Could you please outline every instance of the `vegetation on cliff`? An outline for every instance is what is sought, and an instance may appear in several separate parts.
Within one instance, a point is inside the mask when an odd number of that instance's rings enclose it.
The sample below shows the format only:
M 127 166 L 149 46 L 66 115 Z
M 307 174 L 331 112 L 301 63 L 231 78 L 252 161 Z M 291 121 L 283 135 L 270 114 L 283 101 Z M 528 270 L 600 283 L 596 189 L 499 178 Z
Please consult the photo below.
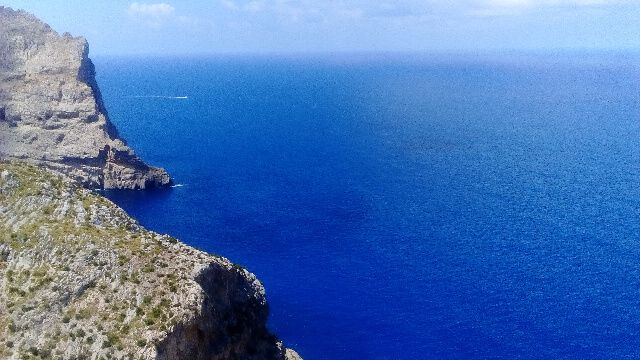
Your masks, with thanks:
M 103 197 L 62 176 L 22 163 L 0 161 L 0 358 L 15 359 L 63 358 L 68 359 L 283 359 L 286 355 L 285 349 L 265 328 L 267 309 L 263 288 L 254 275 L 222 258 L 195 250 L 170 237 L 145 230 L 122 210 Z

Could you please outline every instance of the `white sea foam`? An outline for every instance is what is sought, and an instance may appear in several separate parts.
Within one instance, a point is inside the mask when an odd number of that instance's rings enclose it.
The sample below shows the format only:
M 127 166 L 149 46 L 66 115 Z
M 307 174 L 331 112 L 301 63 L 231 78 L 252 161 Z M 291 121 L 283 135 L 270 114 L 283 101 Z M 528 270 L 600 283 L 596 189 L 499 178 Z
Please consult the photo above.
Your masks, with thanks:
M 184 186 L 186 185 L 184 184 L 176 184 L 171 186 L 173 188 L 185 187 Z

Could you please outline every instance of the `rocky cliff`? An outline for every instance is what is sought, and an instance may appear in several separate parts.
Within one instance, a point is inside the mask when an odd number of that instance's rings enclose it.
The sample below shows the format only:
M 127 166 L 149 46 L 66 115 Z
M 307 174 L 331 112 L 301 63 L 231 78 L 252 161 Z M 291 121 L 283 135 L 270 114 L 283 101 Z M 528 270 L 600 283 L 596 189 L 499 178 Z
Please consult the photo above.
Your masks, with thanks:
M 68 175 L 88 187 L 139 189 L 168 186 L 172 181 L 164 170 L 146 165 L 119 137 L 115 128 L 109 120 L 96 83 L 94 66 L 88 56 L 88 45 L 84 39 L 59 34 L 30 14 L 0 6 L 0 158 L 22 160 L 40 164 Z
M 253 274 L 223 258 L 198 251 L 169 236 L 147 231 L 116 205 L 86 188 L 116 188 L 139 189 L 171 185 L 171 180 L 164 170 L 146 165 L 120 138 L 107 116 L 95 79 L 85 39 L 58 34 L 29 14 L 0 7 L 0 359 L 95 359 L 300 360 L 294 350 L 288 349 L 266 329 L 268 310 L 263 287 Z
M 300 359 L 295 352 L 287 349 L 266 329 L 267 309 L 264 289 L 254 275 L 223 258 L 197 251 L 168 236 L 147 231 L 111 202 L 64 177 L 24 163 L 0 162 L 0 359 L 161 359 L 165 360 L 236 359 Z

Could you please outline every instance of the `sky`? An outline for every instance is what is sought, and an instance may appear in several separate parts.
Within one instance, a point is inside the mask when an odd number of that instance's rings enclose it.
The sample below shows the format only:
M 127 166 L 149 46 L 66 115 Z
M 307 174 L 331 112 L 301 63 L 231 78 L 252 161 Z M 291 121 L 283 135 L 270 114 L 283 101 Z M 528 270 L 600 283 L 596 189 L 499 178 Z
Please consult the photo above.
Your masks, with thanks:
M 640 50 L 640 0 L 339 0 L 181 0 L 139 1 L 117 0 L 92 1 L 82 0 L 0 0 L 0 4 L 32 12 L 58 31 L 86 37 L 90 41 L 92 55 L 192 55 L 226 53 L 310 53 L 359 52 L 430 52 L 582 50 Z

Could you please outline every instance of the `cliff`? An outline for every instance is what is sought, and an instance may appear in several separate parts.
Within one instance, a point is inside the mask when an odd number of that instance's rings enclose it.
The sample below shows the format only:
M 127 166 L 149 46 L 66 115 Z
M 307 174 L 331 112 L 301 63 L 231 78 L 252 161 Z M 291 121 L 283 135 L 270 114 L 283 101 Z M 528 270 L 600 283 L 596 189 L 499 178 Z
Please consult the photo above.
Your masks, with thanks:
M 197 251 L 168 236 L 147 231 L 113 203 L 64 177 L 28 164 L 0 162 L 0 359 L 40 358 L 73 359 L 98 359 L 107 358 L 128 359 L 300 359 L 295 352 L 287 349 L 266 329 L 267 309 L 264 288 L 254 275 L 223 258 Z
M 0 158 L 21 160 L 43 165 L 69 176 L 90 188 L 111 188 L 140 189 L 170 185 L 171 179 L 165 170 L 146 165 L 119 136 L 114 126 L 109 120 L 96 83 L 94 65 L 88 57 L 88 44 L 84 39 L 59 34 L 30 14 L 0 6 Z
M 169 236 L 147 231 L 116 205 L 86 188 L 114 188 L 141 189 L 171 185 L 171 179 L 163 169 L 148 166 L 126 145 L 110 122 L 100 96 L 85 39 L 58 34 L 30 14 L 0 7 L 0 359 L 96 359 L 295 360 L 301 359 L 294 351 L 285 347 L 266 327 L 268 311 L 263 287 L 253 274 L 223 258 L 196 250 Z

